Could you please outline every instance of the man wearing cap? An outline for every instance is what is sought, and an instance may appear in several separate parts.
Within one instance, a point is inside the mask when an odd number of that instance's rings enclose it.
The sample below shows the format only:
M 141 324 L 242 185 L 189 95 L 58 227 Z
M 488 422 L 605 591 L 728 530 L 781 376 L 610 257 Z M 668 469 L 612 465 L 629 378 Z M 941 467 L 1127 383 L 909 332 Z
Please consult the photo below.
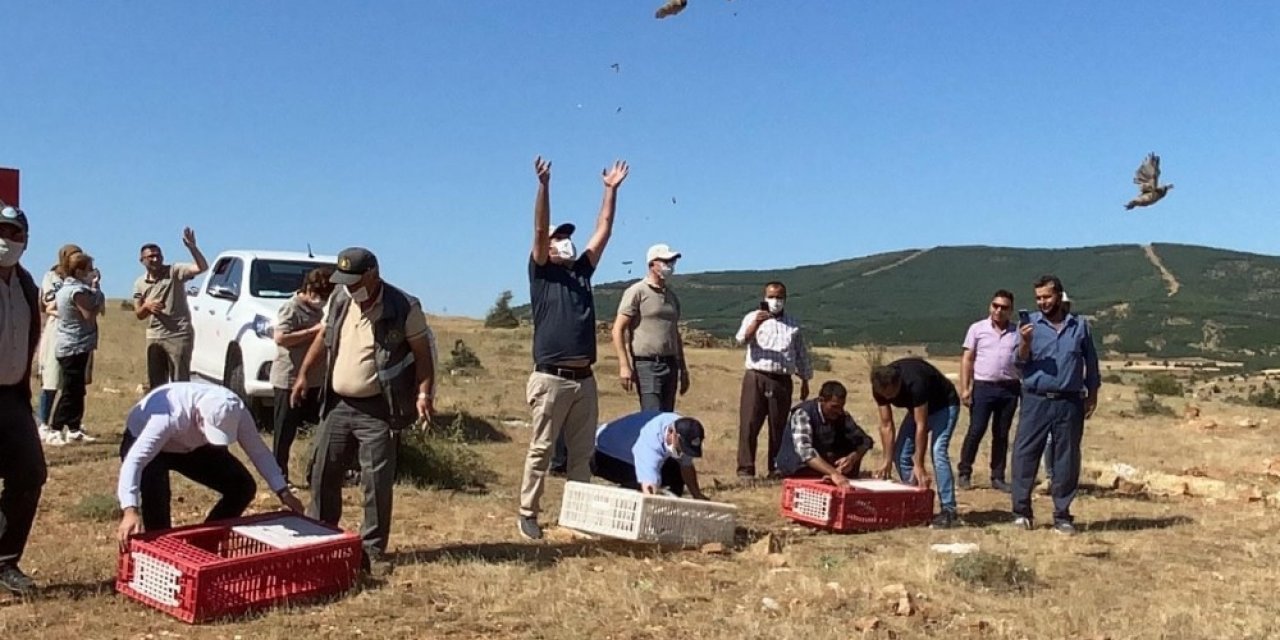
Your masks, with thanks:
M 327 363 L 322 403 L 322 419 L 316 438 L 315 461 L 311 476 L 312 496 L 309 515 L 335 526 L 341 517 L 343 474 L 358 456 L 364 495 L 363 521 L 364 569 L 372 570 L 386 552 L 390 531 L 396 462 L 396 442 L 393 434 L 434 413 L 434 362 L 429 329 L 419 301 L 381 279 L 376 256 L 365 248 L 355 247 L 341 251 L 331 281 L 338 286 L 329 298 L 322 324 L 300 366 L 290 402 L 299 407 L 306 397 L 308 373 L 324 359 Z
M 672 412 L 640 411 L 599 426 L 596 433 L 595 452 L 591 465 L 594 475 L 624 487 L 641 491 L 648 494 L 656 494 L 666 491 L 678 497 L 683 497 L 686 486 L 694 499 L 707 500 L 700 488 L 693 458 L 701 458 L 704 428 L 698 420 Z
M 30 273 L 19 264 L 26 247 L 29 229 L 27 217 L 21 210 L 0 201 L 0 453 L 0 481 L 4 482 L 0 494 L 0 586 L 18 595 L 34 592 L 35 584 L 18 566 L 34 521 L 47 472 L 43 451 L 32 411 L 30 380 L 33 359 L 40 335 L 40 295 L 38 287 Z
M 550 223 L 549 183 L 552 165 L 538 156 L 534 162 L 539 184 L 535 202 L 533 243 L 528 267 L 532 316 L 534 327 L 533 343 L 534 369 L 527 383 L 526 398 L 532 410 L 531 434 L 521 482 L 518 533 L 528 539 L 542 539 L 542 531 L 537 520 L 554 441 L 563 433 L 567 450 L 567 475 L 571 481 L 590 482 L 594 430 L 598 418 L 597 389 L 592 368 L 597 359 L 595 306 L 590 282 L 612 233 L 618 189 L 628 174 L 627 163 L 619 161 L 602 173 L 604 192 L 595 230 L 580 256 L 572 240 L 574 225 L 565 223 L 552 230 Z
M 184 284 L 207 270 L 209 264 L 197 245 L 194 230 L 185 227 L 182 240 L 192 257 L 193 263 L 165 264 L 162 251 L 158 245 L 149 242 L 140 249 L 140 260 L 146 271 L 135 283 L 133 295 L 135 314 L 138 319 L 146 321 L 148 388 L 155 388 L 171 381 L 186 381 L 190 379 L 190 364 L 194 343 L 194 336 Z
M 241 399 L 225 387 L 203 383 L 177 382 L 160 386 L 147 394 L 129 412 L 120 449 L 122 464 L 118 481 L 117 494 L 123 514 L 118 530 L 118 540 L 123 549 L 129 537 L 142 531 L 158 531 L 171 528 L 171 492 L 169 472 L 174 471 L 222 496 L 209 513 L 206 522 L 240 517 L 256 495 L 255 482 L 245 467 L 228 448 L 237 442 L 283 505 L 296 512 L 304 510 L 302 504 L 288 489 L 282 472 L 257 430 L 255 421 Z
M 873 445 L 873 440 L 856 422 L 846 410 L 847 388 L 838 381 L 828 381 L 821 386 L 817 398 L 802 402 L 791 411 L 776 463 L 777 472 L 784 477 L 824 477 L 839 485 L 846 480 L 859 478 L 863 458 Z
M 689 375 L 683 352 L 683 345 L 679 330 L 681 308 L 679 299 L 670 286 L 669 280 L 681 255 L 665 244 L 658 244 L 649 248 L 647 255 L 648 272 L 645 278 L 627 288 L 622 294 L 612 332 L 612 340 L 620 365 L 619 375 L 623 389 L 629 392 L 635 387 L 642 411 L 674 411 L 677 389 L 682 396 L 689 389 Z

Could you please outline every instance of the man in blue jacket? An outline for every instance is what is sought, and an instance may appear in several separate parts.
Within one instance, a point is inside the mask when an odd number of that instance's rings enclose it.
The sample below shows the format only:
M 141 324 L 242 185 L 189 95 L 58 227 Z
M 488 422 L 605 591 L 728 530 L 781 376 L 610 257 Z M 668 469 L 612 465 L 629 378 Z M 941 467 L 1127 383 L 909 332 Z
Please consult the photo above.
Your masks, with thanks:
M 624 416 L 599 426 L 596 437 L 596 450 L 591 467 L 594 475 L 627 488 L 636 489 L 649 494 L 668 492 L 682 498 L 687 487 L 692 498 L 702 500 L 708 499 L 700 489 L 693 458 L 701 457 L 704 428 L 698 420 L 671 412 L 643 411 Z

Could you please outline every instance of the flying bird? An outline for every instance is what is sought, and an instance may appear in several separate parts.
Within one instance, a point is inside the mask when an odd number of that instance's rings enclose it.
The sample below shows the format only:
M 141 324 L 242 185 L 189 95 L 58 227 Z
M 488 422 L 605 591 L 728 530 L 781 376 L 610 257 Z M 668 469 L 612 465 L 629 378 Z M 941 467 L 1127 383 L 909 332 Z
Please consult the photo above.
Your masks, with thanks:
M 1139 185 L 1140 193 L 1125 205 L 1125 210 L 1131 210 L 1137 207 L 1144 207 L 1149 206 L 1164 198 L 1168 191 L 1175 186 L 1171 183 L 1163 185 L 1159 184 L 1160 170 L 1160 157 L 1153 153 L 1149 153 L 1145 160 L 1138 168 L 1133 179 L 1134 184 Z
M 676 204 L 677 202 L 676 196 L 675 198 L 674 195 L 671 199 L 672 204 Z
M 685 9 L 688 0 L 669 0 L 657 10 L 655 14 L 655 18 L 660 19 L 676 15 Z
M 621 72 L 620 71 L 620 64 L 618 63 L 614 63 L 609 66 L 615 71 L 615 73 Z

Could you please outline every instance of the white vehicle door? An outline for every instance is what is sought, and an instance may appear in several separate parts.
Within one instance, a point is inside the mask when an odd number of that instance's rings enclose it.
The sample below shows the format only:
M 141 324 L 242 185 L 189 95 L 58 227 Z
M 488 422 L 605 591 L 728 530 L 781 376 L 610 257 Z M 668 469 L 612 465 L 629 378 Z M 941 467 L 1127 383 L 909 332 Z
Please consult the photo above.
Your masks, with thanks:
M 216 382 L 222 381 L 228 343 L 235 338 L 236 327 L 232 326 L 228 314 L 241 294 L 243 269 L 242 259 L 232 257 L 225 257 L 218 260 L 206 281 L 204 290 L 200 292 L 198 307 L 192 306 L 193 328 L 195 332 L 192 366 L 200 375 Z

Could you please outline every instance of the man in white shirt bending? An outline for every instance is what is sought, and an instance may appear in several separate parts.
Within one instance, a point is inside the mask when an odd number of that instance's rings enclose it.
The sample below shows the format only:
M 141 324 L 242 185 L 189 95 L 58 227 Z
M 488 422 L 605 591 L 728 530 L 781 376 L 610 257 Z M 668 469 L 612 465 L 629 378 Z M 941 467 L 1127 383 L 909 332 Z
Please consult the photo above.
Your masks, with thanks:
M 201 383 L 175 382 L 158 387 L 145 396 L 128 414 L 121 449 L 122 464 L 117 491 L 123 515 L 118 532 L 119 543 L 124 546 L 130 536 L 143 531 L 156 531 L 171 528 L 169 471 L 174 471 L 222 495 L 205 520 L 212 521 L 240 517 L 256 495 L 256 485 L 248 470 L 229 450 L 231 443 L 238 443 L 284 506 L 301 514 L 304 505 L 288 490 L 283 473 L 257 431 L 254 420 L 242 401 L 232 392 L 224 387 Z

